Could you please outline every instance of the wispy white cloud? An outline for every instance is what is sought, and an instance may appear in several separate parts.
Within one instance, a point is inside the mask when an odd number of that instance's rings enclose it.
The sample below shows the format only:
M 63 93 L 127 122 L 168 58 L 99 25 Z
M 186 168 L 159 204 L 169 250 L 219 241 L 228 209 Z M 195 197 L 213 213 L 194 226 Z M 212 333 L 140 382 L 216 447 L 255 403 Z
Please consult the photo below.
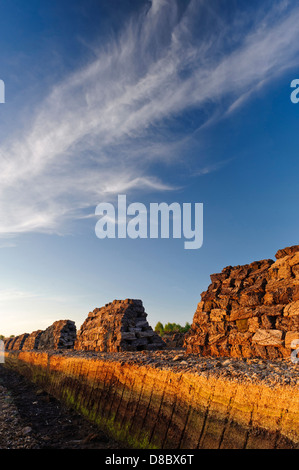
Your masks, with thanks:
M 100 202 L 115 194 L 136 190 L 165 191 L 173 187 L 152 173 L 151 165 L 158 161 L 170 163 L 175 162 L 189 137 L 188 130 L 179 125 L 179 117 L 189 110 L 196 108 L 202 112 L 201 126 L 237 109 L 262 85 L 296 63 L 299 51 L 299 6 L 290 7 L 287 1 L 278 2 L 272 8 L 251 12 L 251 24 L 245 28 L 243 16 L 238 14 L 231 23 L 226 23 L 203 1 L 192 1 L 182 13 L 173 0 L 154 0 L 151 7 L 132 19 L 119 35 L 98 49 L 94 61 L 76 71 L 54 87 L 48 96 L 33 113 L 26 129 L 12 135 L 0 147 L 0 235 L 23 233 L 32 231 L 62 233 L 65 219 L 82 217 L 82 211 L 91 210 Z M 205 28 L 200 15 L 208 15 L 213 14 L 213 28 Z M 214 165 L 205 165 L 203 172 L 212 171 Z
M 0 249 L 3 248 L 15 248 L 17 246 L 16 243 L 6 242 L 2 243 L 0 243 Z
M 0 290 L 0 302 L 14 301 L 26 299 L 31 299 L 39 296 L 38 295 L 38 294 L 26 291 L 19 290 L 15 289 L 7 289 L 3 290 Z

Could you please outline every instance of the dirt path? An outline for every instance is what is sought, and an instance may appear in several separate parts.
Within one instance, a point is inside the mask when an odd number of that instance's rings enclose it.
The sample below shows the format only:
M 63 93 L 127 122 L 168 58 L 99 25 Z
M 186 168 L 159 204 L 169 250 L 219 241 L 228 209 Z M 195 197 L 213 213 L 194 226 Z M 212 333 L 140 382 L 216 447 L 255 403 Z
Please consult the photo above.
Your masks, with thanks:
M 75 411 L 67 409 L 58 401 L 39 388 L 28 382 L 21 376 L 0 365 L 0 449 L 120 449 L 124 447 L 109 438 L 97 428 L 80 416 Z

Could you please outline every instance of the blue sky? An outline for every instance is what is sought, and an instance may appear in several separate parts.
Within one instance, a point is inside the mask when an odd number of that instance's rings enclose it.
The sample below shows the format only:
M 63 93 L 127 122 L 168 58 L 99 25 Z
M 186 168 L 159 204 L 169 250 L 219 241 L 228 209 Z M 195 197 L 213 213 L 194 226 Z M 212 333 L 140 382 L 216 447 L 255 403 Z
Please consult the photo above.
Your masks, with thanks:
M 117 298 L 142 298 L 152 326 L 158 321 L 191 322 L 201 293 L 208 287 L 211 273 L 218 272 L 228 265 L 238 265 L 265 258 L 273 258 L 277 249 L 298 243 L 298 152 L 299 106 L 290 102 L 290 82 L 299 76 L 299 6 L 297 1 L 171 0 L 136 1 L 122 0 L 59 0 L 30 1 L 12 0 L 1 5 L 0 26 L 0 77 L 6 84 L 6 103 L 0 105 L 0 333 L 8 336 L 45 328 L 58 319 L 73 319 L 79 329 L 89 311 Z M 95 234 L 95 207 L 101 202 L 115 202 L 118 194 L 126 194 L 129 202 L 141 202 L 148 206 L 152 202 L 199 202 L 204 204 L 204 244 L 199 250 L 184 250 L 183 240 L 163 239 L 114 239 L 99 240 Z

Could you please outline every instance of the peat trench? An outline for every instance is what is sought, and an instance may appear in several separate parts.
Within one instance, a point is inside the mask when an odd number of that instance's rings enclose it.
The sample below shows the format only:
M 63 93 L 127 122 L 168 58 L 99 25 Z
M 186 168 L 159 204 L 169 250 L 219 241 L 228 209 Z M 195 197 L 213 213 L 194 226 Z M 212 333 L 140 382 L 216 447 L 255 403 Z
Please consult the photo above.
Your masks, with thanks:
M 124 449 L 124 445 L 116 442 L 110 438 L 98 428 L 86 420 L 75 411 L 66 407 L 59 401 L 37 386 L 29 382 L 22 376 L 0 365 L 0 449 Z

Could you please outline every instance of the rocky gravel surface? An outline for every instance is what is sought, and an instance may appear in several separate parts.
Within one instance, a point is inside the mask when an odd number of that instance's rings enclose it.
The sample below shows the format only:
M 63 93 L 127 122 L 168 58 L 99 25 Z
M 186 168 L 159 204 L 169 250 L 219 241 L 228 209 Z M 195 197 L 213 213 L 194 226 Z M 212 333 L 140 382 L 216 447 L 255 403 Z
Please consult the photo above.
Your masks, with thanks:
M 264 384 L 271 387 L 278 385 L 299 386 L 299 363 L 295 364 L 289 359 L 282 359 L 268 360 L 252 358 L 248 359 L 218 357 L 200 356 L 193 354 L 187 354 L 185 349 L 178 349 L 172 350 L 129 352 L 109 353 L 94 352 L 68 351 L 62 353 L 67 355 L 102 359 L 108 361 L 120 361 L 123 365 L 127 363 L 144 365 L 165 370 L 171 370 L 175 372 L 187 372 L 199 374 L 207 377 L 211 375 L 241 382 L 247 381 L 253 383 L 257 383 Z
M 31 449 L 38 448 L 38 443 L 32 435 L 32 428 L 29 426 L 25 426 L 21 418 L 17 408 L 13 401 L 10 391 L 0 384 L 0 449 L 8 449 L 12 448 L 21 449 Z

